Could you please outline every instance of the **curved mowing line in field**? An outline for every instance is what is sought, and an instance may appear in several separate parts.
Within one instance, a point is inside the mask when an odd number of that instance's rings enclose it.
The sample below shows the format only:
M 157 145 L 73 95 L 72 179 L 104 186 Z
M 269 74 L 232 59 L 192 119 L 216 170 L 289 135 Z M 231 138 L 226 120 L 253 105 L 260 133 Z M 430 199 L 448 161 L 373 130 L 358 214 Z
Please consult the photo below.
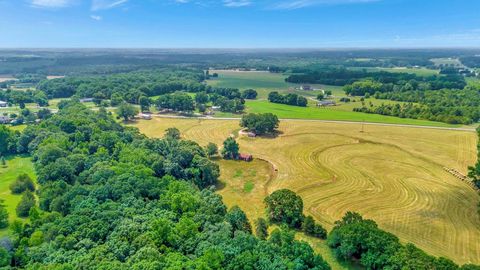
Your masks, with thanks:
M 473 164 L 476 159 L 476 138 L 474 133 L 393 127 L 366 126 L 364 134 L 359 132 L 361 126 L 294 121 L 282 121 L 280 129 L 283 133 L 276 138 L 238 138 L 241 150 L 268 161 L 278 170 L 274 179 L 268 181 L 264 187 L 270 193 L 279 188 L 289 188 L 299 193 L 304 198 L 306 214 L 310 214 L 328 228 L 347 211 L 357 211 L 366 217 L 374 219 L 380 227 L 397 235 L 402 241 L 412 242 L 433 255 L 449 257 L 459 263 L 480 263 L 480 219 L 476 207 L 479 197 L 470 187 L 443 170 L 443 166 L 455 168 L 465 174 L 467 165 Z M 140 128 L 148 135 L 160 136 L 167 127 L 177 126 L 185 138 L 194 140 L 203 145 L 211 141 L 220 145 L 238 126 L 238 121 L 218 120 L 203 120 L 155 119 Z

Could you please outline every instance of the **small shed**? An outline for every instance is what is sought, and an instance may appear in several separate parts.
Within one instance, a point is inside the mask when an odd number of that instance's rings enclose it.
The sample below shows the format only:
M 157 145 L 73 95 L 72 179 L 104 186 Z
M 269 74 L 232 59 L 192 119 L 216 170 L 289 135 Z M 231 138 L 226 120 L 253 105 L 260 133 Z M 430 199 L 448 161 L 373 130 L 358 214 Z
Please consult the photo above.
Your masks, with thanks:
M 0 107 L 7 107 L 8 105 L 9 104 L 5 101 L 0 101 Z
M 302 85 L 300 88 L 301 90 L 308 91 L 312 90 L 312 87 L 309 85 Z
M 79 102 L 84 103 L 89 102 L 93 102 L 93 98 L 83 98 L 79 100 L 81 101 Z
M 318 107 L 333 106 L 337 105 L 336 104 L 336 102 L 332 100 L 321 100 L 323 101 L 319 101 L 317 104 Z
M 240 155 L 239 153 L 239 160 L 241 160 L 249 162 L 253 160 L 253 156 L 250 154 L 245 154 L 241 153 Z
M 147 120 L 151 120 L 152 118 L 151 114 L 146 113 L 142 113 L 139 115 L 141 119 Z

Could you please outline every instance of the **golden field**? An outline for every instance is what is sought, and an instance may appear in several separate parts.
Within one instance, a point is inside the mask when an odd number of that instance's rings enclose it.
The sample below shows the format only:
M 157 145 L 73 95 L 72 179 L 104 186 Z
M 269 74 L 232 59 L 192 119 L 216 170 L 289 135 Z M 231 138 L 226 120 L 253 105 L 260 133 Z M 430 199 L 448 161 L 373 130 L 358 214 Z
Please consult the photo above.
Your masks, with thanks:
M 263 199 L 265 195 L 281 188 L 289 188 L 303 197 L 306 215 L 311 215 L 328 229 L 347 211 L 356 211 L 378 223 L 380 227 L 395 234 L 404 242 L 412 242 L 432 255 L 449 257 L 458 263 L 480 263 L 480 217 L 476 209 L 480 197 L 471 187 L 444 171 L 443 167 L 454 168 L 465 174 L 468 166 L 475 163 L 477 138 L 474 132 L 386 126 L 366 125 L 361 133 L 361 124 L 326 123 L 309 121 L 281 121 L 279 137 L 271 138 L 237 138 L 242 153 L 252 153 L 257 160 L 251 162 L 219 161 L 221 169 L 221 183 L 219 191 L 228 207 L 238 204 L 252 220 L 262 215 L 264 210 Z M 184 138 L 196 141 L 203 146 L 212 141 L 220 146 L 225 138 L 231 134 L 237 134 L 240 128 L 237 120 L 212 120 L 155 118 L 149 121 L 140 121 L 134 125 L 149 137 L 161 137 L 167 127 L 178 127 Z

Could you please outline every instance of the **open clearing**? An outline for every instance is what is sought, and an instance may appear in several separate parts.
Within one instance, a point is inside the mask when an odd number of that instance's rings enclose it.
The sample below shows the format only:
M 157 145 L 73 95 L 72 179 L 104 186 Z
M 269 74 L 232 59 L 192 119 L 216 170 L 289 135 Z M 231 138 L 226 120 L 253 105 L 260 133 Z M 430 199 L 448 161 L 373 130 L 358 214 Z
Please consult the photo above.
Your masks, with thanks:
M 245 71 L 223 70 L 210 70 L 210 74 L 216 73 L 219 74 L 219 78 L 213 78 L 207 81 L 208 84 L 217 87 L 236 88 L 243 90 L 250 88 L 255 89 L 258 93 L 258 99 L 266 99 L 270 91 L 277 91 L 283 93 L 295 93 L 306 96 L 315 96 L 321 91 L 304 91 L 294 88 L 299 88 L 301 84 L 294 84 L 285 82 L 286 75 L 279 73 L 272 73 L 264 71 Z M 334 94 L 343 94 L 341 87 L 335 86 L 315 85 L 314 83 L 312 86 L 317 89 L 331 90 Z
M 360 102 L 354 102 L 339 104 L 338 106 L 326 107 L 317 107 L 311 104 L 307 107 L 302 107 L 273 103 L 266 101 L 247 101 L 246 104 L 247 112 L 252 113 L 265 113 L 269 112 L 275 114 L 280 118 L 309 119 L 319 119 L 326 120 L 367 122 L 414 125 L 448 127 L 457 127 L 460 125 L 453 125 L 445 123 L 425 120 L 421 120 L 388 116 L 377 114 L 370 114 L 357 112 L 353 112 L 353 107 L 361 107 Z M 386 103 L 384 104 L 391 103 L 388 101 L 381 101 L 375 100 L 375 104 Z
M 269 112 L 276 114 L 279 118 L 313 119 L 351 121 L 361 121 L 382 123 L 403 124 L 429 126 L 455 127 L 460 125 L 453 125 L 425 120 L 420 120 L 387 116 L 376 114 L 369 114 L 352 111 L 354 108 L 363 107 L 359 97 L 352 97 L 349 99 L 357 101 L 347 103 L 339 102 L 339 99 L 346 96 L 342 88 L 338 86 L 318 85 L 312 85 L 315 89 L 331 90 L 337 105 L 324 108 L 318 108 L 314 100 L 321 91 L 317 90 L 311 91 L 302 91 L 297 88 L 301 85 L 284 82 L 286 75 L 282 74 L 257 71 L 210 70 L 211 74 L 216 73 L 220 74 L 218 78 L 207 81 L 209 85 L 221 87 L 230 87 L 242 90 L 249 88 L 257 89 L 258 95 L 258 100 L 246 100 L 246 112 L 262 113 Z M 283 94 L 290 93 L 294 93 L 305 96 L 309 99 L 308 107 L 302 107 L 271 103 L 266 100 L 270 91 L 277 91 Z M 386 100 L 379 100 L 372 98 L 367 98 L 364 103 L 367 107 L 371 102 L 375 107 L 384 104 L 403 104 L 401 102 Z M 216 112 L 216 117 L 232 117 L 233 115 L 229 113 Z M 391 69 L 397 72 L 403 72 L 420 69 Z M 424 73 L 428 72 L 433 73 L 438 72 L 434 70 L 425 70 Z
M 0 198 L 6 201 L 4 202 L 7 207 L 10 222 L 17 218 L 15 209 L 21 198 L 21 195 L 15 195 L 11 194 L 9 187 L 12 182 L 16 179 L 18 175 L 25 173 L 29 174 L 33 180 L 35 175 L 33 165 L 31 161 L 30 157 L 14 156 L 16 157 L 11 156 L 6 158 L 7 167 L 0 167 Z M 0 237 L 8 233 L 8 229 L 0 230 Z
M 377 126 L 365 126 L 365 131 L 360 133 L 361 124 L 320 123 L 297 120 L 281 122 L 280 128 L 281 134 L 275 138 L 239 138 L 241 152 L 250 153 L 255 157 L 266 161 L 256 160 L 252 163 L 220 161 L 223 186 L 219 191 L 228 206 L 236 204 L 243 208 L 252 220 L 262 214 L 264 207 L 262 201 L 264 196 L 280 188 L 289 188 L 301 195 L 304 201 L 306 214 L 311 214 L 328 229 L 347 211 L 357 211 L 365 217 L 374 219 L 380 227 L 397 235 L 403 242 L 411 242 L 433 255 L 449 257 L 459 263 L 480 263 L 480 218 L 477 212 L 478 194 L 470 187 L 443 170 L 444 166 L 466 173 L 467 167 L 476 162 L 476 134 L 472 132 Z M 220 145 L 226 137 L 239 130 L 238 121 L 226 120 L 172 119 L 155 118 L 149 121 L 139 121 L 136 125 L 146 136 L 161 137 L 167 127 L 177 127 L 185 138 L 197 141 L 201 145 L 213 142 Z M 270 176 L 264 173 L 270 169 Z

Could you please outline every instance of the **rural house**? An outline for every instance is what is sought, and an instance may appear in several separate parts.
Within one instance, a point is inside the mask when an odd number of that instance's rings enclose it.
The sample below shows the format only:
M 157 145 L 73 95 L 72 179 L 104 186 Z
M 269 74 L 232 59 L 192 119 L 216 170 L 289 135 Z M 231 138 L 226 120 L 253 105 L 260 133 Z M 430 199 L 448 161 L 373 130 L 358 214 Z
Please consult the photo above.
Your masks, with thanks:
M 0 107 L 7 107 L 8 103 L 4 101 L 0 101 Z
M 313 90 L 311 86 L 309 85 L 303 85 L 299 88 L 302 90 L 307 91 Z

